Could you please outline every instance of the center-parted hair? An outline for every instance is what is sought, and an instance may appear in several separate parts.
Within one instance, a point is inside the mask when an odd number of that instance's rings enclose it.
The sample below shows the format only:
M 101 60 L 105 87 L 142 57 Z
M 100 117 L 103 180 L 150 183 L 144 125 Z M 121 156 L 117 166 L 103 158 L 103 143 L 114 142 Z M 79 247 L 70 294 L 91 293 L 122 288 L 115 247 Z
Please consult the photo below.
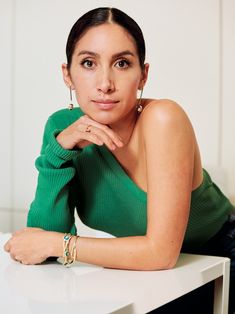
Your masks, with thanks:
M 139 62 L 142 69 L 144 68 L 145 56 L 145 43 L 142 31 L 138 24 L 129 16 L 125 13 L 117 8 L 101 7 L 102 8 L 97 8 L 87 12 L 76 21 L 71 30 L 68 37 L 66 48 L 66 53 L 67 59 L 68 69 L 70 68 L 75 47 L 80 38 L 91 28 L 97 26 L 107 23 L 113 23 L 117 24 L 122 27 L 131 35 L 135 42 L 139 59 Z

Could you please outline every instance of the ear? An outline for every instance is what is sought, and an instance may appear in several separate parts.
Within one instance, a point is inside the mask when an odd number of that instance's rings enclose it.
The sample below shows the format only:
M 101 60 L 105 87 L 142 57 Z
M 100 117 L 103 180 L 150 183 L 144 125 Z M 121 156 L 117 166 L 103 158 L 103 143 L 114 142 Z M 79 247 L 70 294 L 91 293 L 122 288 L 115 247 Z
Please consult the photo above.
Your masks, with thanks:
M 141 90 L 143 89 L 146 83 L 148 77 L 149 65 L 147 62 L 144 66 L 144 69 L 142 71 L 142 75 L 139 85 L 138 89 Z
M 71 78 L 68 67 L 66 63 L 63 63 L 62 66 L 63 79 L 67 87 L 70 88 L 70 86 L 73 90 L 74 88 Z

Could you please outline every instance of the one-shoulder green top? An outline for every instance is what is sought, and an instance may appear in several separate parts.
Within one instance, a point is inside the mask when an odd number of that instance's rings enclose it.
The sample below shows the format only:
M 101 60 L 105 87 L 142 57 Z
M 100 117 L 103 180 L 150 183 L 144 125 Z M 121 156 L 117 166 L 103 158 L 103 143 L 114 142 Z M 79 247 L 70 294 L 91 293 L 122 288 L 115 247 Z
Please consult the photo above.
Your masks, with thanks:
M 28 214 L 27 226 L 40 227 L 47 230 L 76 233 L 74 214 L 75 209 L 83 223 L 92 228 L 106 232 L 118 237 L 145 235 L 147 227 L 147 194 L 135 184 L 109 150 L 104 146 L 91 145 L 81 150 L 66 150 L 61 147 L 56 140 L 56 135 L 79 118 L 83 114 L 79 107 L 70 111 L 65 109 L 56 112 L 49 118 L 45 127 L 41 152 L 35 163 L 36 167 L 39 172 L 36 193 Z M 203 174 L 203 182 L 197 189 L 192 192 L 189 220 L 183 244 L 184 248 L 196 248 L 203 244 L 216 233 L 227 219 L 234 207 L 211 179 L 205 168 Z

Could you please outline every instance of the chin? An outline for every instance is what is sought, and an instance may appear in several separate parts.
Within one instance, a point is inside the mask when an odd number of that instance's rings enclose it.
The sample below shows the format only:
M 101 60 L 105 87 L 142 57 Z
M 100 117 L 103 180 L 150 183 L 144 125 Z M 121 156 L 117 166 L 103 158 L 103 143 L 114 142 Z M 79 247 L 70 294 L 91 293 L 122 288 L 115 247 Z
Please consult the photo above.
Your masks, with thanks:
M 92 119 L 99 123 L 106 125 L 110 125 L 117 122 L 120 118 L 117 114 L 113 114 L 110 112 L 100 112 L 100 113 L 93 114 L 95 113 L 88 114 L 91 118 Z

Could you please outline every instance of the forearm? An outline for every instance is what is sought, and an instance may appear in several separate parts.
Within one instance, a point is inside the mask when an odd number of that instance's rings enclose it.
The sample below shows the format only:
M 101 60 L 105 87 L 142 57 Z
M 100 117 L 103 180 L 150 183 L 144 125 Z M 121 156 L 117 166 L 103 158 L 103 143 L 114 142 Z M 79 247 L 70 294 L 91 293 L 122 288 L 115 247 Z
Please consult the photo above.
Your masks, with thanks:
M 164 254 L 156 251 L 151 242 L 146 236 L 131 236 L 133 237 L 113 238 L 99 238 L 79 237 L 77 241 L 77 260 L 81 262 L 92 264 L 108 268 L 138 270 L 157 270 L 170 268 L 170 263 L 164 258 Z M 58 233 L 52 247 L 52 255 L 62 257 L 63 253 L 62 242 L 63 244 L 63 234 Z M 72 247 L 74 239 L 71 239 L 70 248 Z
M 53 131 L 49 137 L 51 139 L 44 143 L 41 155 L 36 160 L 35 165 L 39 173 L 38 178 L 38 182 L 34 200 L 31 204 L 27 220 L 27 227 L 39 227 L 48 230 L 55 230 L 61 232 L 67 232 L 76 233 L 76 229 L 74 223 L 74 216 L 75 200 L 71 198 L 73 187 L 76 177 L 76 170 L 73 164 L 73 158 L 77 157 L 79 153 L 78 151 L 66 151 L 58 144 L 55 138 L 57 131 Z

